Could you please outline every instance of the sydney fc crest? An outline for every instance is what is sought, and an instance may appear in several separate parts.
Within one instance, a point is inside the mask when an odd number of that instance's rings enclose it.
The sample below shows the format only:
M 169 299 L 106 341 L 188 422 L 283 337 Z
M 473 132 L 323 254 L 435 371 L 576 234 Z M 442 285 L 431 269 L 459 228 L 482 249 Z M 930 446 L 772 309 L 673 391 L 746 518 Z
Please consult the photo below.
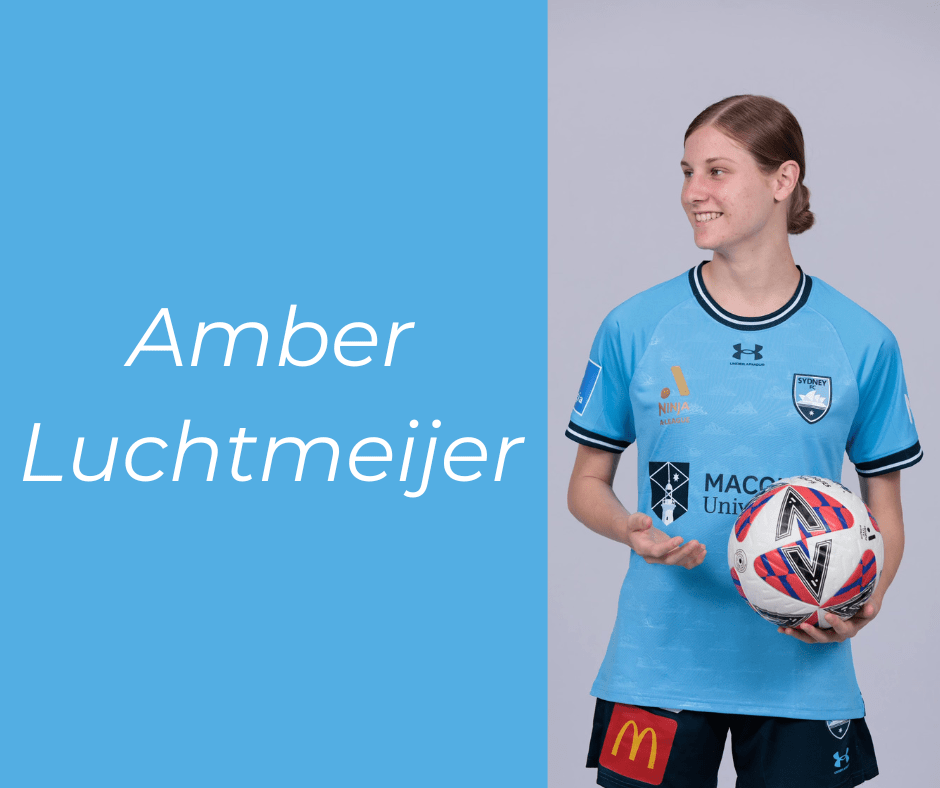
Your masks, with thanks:
M 805 421 L 811 424 L 818 422 L 824 417 L 831 407 L 832 395 L 831 377 L 803 374 L 795 374 L 793 382 L 793 402 L 799 414 Z
M 688 511 L 689 481 L 689 463 L 673 462 L 649 462 L 651 489 L 651 508 L 664 524 L 668 525 Z
M 847 732 L 850 726 L 851 720 L 828 720 L 826 723 L 831 733 L 838 739 L 843 739 Z

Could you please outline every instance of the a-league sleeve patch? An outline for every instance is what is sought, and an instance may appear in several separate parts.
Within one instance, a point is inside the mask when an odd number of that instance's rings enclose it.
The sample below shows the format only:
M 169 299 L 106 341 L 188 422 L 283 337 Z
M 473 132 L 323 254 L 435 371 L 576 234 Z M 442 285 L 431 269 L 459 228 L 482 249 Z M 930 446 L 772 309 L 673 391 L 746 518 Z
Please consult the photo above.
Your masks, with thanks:
M 602 368 L 597 364 L 589 359 L 587 366 L 578 394 L 576 402 L 574 406 L 574 411 L 580 415 L 582 415 L 590 399 Z
M 640 708 L 617 703 L 614 708 L 599 760 L 601 766 L 620 775 L 651 785 L 661 785 L 678 725 L 676 719 L 655 715 Z

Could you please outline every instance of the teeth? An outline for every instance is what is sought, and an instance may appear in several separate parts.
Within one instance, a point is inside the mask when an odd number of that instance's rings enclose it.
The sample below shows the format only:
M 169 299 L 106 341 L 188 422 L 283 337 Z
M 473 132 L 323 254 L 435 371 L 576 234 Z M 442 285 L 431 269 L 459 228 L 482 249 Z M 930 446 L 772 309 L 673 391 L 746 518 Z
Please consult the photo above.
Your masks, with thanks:
M 697 222 L 702 223 L 710 221 L 724 214 L 717 212 L 710 212 L 708 213 L 700 213 L 694 214 L 695 218 Z

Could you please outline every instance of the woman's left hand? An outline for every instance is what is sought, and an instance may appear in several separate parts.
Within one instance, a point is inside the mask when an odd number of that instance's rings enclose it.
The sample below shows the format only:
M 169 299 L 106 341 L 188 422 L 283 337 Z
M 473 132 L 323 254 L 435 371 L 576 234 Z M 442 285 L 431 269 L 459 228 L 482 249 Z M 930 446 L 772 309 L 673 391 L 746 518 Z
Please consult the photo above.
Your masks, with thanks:
M 830 624 L 831 629 L 821 629 L 815 626 L 804 623 L 797 628 L 778 628 L 778 632 L 789 635 L 805 643 L 813 644 L 842 642 L 854 636 L 876 616 L 880 609 L 880 601 L 870 601 L 863 606 L 862 610 L 850 619 L 843 620 L 831 613 L 825 615 L 826 622 Z

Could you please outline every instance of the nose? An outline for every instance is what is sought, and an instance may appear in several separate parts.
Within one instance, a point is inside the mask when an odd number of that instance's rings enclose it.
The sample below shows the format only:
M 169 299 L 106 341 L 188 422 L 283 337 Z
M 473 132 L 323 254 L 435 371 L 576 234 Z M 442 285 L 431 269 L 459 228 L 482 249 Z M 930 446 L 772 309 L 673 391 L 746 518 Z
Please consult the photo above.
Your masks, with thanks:
M 705 201 L 708 196 L 704 177 L 694 173 L 689 177 L 684 179 L 681 197 L 683 204 L 690 205 Z

